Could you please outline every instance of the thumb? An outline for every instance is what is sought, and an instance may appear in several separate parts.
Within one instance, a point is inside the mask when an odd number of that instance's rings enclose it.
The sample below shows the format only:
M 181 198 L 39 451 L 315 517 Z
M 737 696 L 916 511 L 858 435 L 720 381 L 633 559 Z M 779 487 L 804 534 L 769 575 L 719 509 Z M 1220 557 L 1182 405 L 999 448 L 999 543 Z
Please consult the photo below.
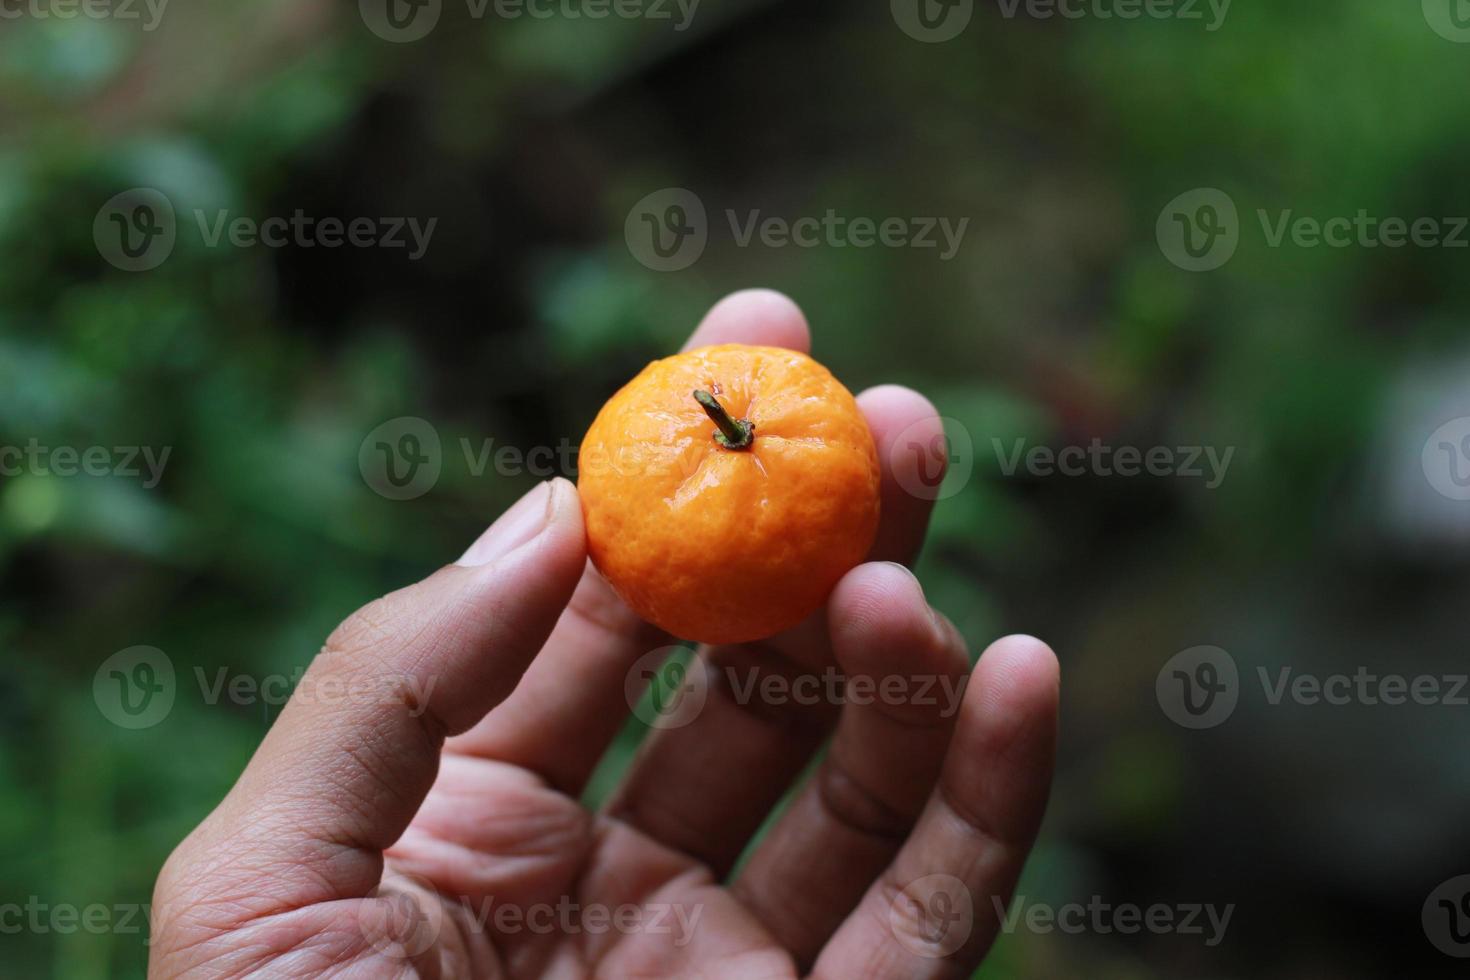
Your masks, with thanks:
M 559 478 L 534 489 L 505 513 L 457 563 L 359 610 L 331 635 L 231 793 L 179 850 L 212 857 L 204 866 L 220 867 L 219 854 L 242 856 L 250 874 L 228 874 L 229 882 L 192 882 L 190 900 L 199 901 L 218 884 L 235 913 L 255 917 L 319 901 L 365 895 L 380 881 L 383 851 L 402 834 L 433 784 L 444 738 L 469 728 L 509 694 L 545 640 L 571 596 L 585 565 L 585 539 L 576 489 Z M 177 851 L 169 865 L 190 865 Z M 241 895 L 256 884 L 258 895 Z

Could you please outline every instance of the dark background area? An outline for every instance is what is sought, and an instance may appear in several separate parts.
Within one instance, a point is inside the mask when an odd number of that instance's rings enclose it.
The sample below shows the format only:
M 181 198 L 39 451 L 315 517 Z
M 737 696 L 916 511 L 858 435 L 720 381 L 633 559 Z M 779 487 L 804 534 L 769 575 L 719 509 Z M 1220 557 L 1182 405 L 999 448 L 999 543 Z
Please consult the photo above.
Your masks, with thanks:
M 169 448 L 162 480 L 24 471 L 0 475 L 0 903 L 145 904 L 162 859 L 230 787 L 279 707 L 204 697 L 195 676 L 292 676 L 346 613 L 452 559 L 536 477 L 474 470 L 460 446 L 575 446 L 601 402 L 646 362 L 674 350 L 712 302 L 738 287 L 776 287 L 804 306 L 820 358 L 853 390 L 894 380 L 932 397 L 970 476 L 947 484 L 919 570 L 930 599 L 960 625 L 976 651 L 1005 631 L 1047 638 L 1064 664 L 1062 745 L 1052 810 L 1020 891 L 1030 903 L 1235 904 L 1226 936 L 1018 931 L 1004 936 L 980 977 L 1363 979 L 1460 975 L 1420 922 L 1430 892 L 1470 868 L 1470 707 L 1269 702 L 1256 673 L 1463 675 L 1470 580 L 1470 503 L 1447 496 L 1420 458 L 1433 432 L 1470 412 L 1470 248 L 1272 245 L 1256 214 L 1307 216 L 1470 216 L 1469 46 L 1437 32 L 1429 3 L 1233 3 L 1224 21 L 1103 17 L 1038 19 L 983 0 L 959 37 L 926 44 L 900 30 L 886 3 L 702 1 L 686 30 L 648 19 L 474 17 L 452 0 L 427 38 L 397 45 L 373 34 L 353 2 L 172 0 L 154 31 L 126 19 L 39 17 L 3 0 L 0 27 L 0 446 Z M 961 249 L 740 246 L 726 212 L 970 219 Z M 193 211 L 244 217 L 438 218 L 428 249 L 208 246 Z M 0 935 L 0 977 L 142 977 L 145 934 L 24 929 Z M 1095 438 L 1110 446 L 1233 448 L 1224 479 L 1005 472 L 1011 446 L 1086 446 Z M 1169 721 L 1154 688 L 1172 656 L 1201 644 L 1225 648 L 1241 669 L 1240 705 L 1219 727 L 1191 731 Z M 669 186 L 691 189 L 710 212 L 708 248 L 689 268 L 663 273 L 642 265 L 623 232 L 634 203 Z M 177 245 L 157 269 L 127 273 L 101 255 L 92 227 L 110 197 L 134 187 L 157 188 L 177 210 Z M 441 476 L 421 497 L 387 500 L 363 478 L 358 451 L 378 425 L 404 415 L 428 420 L 443 442 Z M 1220 188 L 1239 208 L 1237 252 L 1212 272 L 1181 270 L 1155 234 L 1161 211 L 1193 188 Z M 93 695 L 100 666 L 138 644 L 164 651 L 179 675 L 172 711 L 148 729 L 119 728 Z M 643 731 L 631 723 L 591 793 L 604 794 Z

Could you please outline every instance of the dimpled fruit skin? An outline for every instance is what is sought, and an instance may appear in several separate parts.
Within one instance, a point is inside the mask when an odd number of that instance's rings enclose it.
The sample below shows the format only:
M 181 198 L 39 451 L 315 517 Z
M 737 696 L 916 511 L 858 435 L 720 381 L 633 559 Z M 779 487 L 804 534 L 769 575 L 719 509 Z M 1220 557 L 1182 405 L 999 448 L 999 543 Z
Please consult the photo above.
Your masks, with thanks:
M 606 403 L 586 435 L 579 454 L 579 483 L 591 559 L 617 592 L 642 618 L 683 639 L 708 643 L 732 643 L 764 638 L 796 625 L 823 604 L 840 578 L 867 556 L 878 527 L 880 473 L 873 438 L 852 395 L 827 369 L 802 353 L 778 348 L 732 344 L 702 348 L 653 362 Z M 697 388 L 713 393 L 732 418 L 754 422 L 754 442 L 745 450 L 725 449 L 712 438 L 717 427 L 692 396 Z

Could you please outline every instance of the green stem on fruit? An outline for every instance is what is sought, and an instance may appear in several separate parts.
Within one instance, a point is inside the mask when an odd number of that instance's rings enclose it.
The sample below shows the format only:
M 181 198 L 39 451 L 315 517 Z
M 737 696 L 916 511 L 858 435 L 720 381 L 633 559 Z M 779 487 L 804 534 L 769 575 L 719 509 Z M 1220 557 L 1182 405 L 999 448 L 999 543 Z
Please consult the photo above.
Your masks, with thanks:
M 726 449 L 741 450 L 749 448 L 753 442 L 755 425 L 750 421 L 733 419 L 713 395 L 703 390 L 695 390 L 692 395 L 718 427 L 714 436 L 715 440 Z

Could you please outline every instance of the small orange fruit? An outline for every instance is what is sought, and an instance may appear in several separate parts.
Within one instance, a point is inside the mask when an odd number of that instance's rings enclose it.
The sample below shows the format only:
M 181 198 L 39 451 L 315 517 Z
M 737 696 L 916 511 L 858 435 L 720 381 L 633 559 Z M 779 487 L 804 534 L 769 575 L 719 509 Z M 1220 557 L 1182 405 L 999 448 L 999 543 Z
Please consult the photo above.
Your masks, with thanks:
M 591 559 L 621 597 L 646 620 L 679 637 L 705 643 L 735 643 L 766 637 L 796 625 L 822 605 L 840 578 L 866 557 L 878 530 L 880 473 L 873 438 L 852 395 L 828 370 L 805 354 L 781 348 L 729 344 L 702 348 L 653 362 L 606 403 L 589 429 L 579 454 L 579 483 Z

